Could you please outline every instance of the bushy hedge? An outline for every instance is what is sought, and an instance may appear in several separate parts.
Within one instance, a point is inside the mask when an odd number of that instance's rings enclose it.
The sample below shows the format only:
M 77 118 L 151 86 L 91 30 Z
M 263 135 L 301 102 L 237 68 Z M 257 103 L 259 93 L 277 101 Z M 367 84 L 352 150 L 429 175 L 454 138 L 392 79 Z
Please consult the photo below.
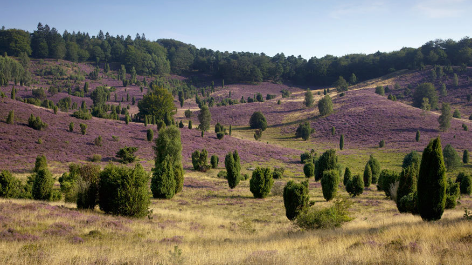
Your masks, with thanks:
M 101 210 L 107 213 L 118 215 L 138 217 L 146 216 L 149 213 L 148 209 L 150 202 L 148 191 L 148 187 L 149 175 L 139 163 L 134 168 L 120 167 L 110 164 L 100 173 L 99 190 L 99 205 Z
M 28 126 L 36 130 L 41 130 L 45 128 L 47 128 L 48 125 L 46 123 L 42 122 L 41 118 L 38 116 L 39 117 L 35 117 L 32 113 L 30 117 L 28 120 Z
M 286 217 L 290 220 L 294 220 L 297 216 L 308 208 L 309 200 L 309 185 L 308 181 L 304 181 L 301 183 L 296 183 L 292 180 L 285 185 L 283 193 L 284 204 L 286 212 Z
M 268 168 L 263 168 L 257 167 L 253 172 L 250 181 L 250 190 L 255 198 L 263 198 L 267 197 L 270 192 L 274 182 L 272 177 L 271 170 Z
M 295 219 L 295 224 L 301 228 L 306 229 L 332 229 L 340 226 L 344 223 L 349 221 L 353 219 L 349 215 L 348 209 L 349 209 L 352 203 L 348 200 L 344 199 L 336 199 L 333 206 L 327 208 L 319 209 L 312 208 L 305 212 L 303 212 Z

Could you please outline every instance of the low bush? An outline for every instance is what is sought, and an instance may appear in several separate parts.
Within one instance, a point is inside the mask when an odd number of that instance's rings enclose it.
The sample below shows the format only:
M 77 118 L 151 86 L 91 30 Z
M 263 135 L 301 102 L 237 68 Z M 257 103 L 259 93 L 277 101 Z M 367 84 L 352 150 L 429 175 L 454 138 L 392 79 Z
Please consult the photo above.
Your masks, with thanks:
M 148 129 L 147 132 L 147 141 L 151 142 L 152 141 L 154 137 L 154 133 L 152 129 Z
M 255 198 L 265 198 L 269 194 L 274 182 L 272 176 L 271 172 L 269 168 L 263 168 L 257 167 L 253 172 L 250 181 L 250 190 Z
M 471 195 L 472 189 L 472 178 L 470 175 L 466 175 L 461 179 L 460 184 L 460 193 L 462 194 Z
M 94 144 L 97 146 L 102 146 L 102 137 L 99 135 L 98 137 L 94 139 Z
M 311 152 L 307 152 L 303 153 L 300 155 L 301 163 L 304 164 L 308 162 L 314 163 L 315 162 L 314 160 L 316 156 L 316 154 L 312 148 Z
M 77 111 L 73 112 L 72 117 L 74 117 L 78 119 L 86 120 L 90 120 L 92 118 L 92 114 L 89 112 L 85 110 L 86 111 L 82 110 Z
M 303 168 L 304 173 L 306 178 L 309 178 L 314 177 L 315 167 L 313 163 L 309 162 L 310 163 L 306 163 Z
M 390 198 L 392 198 L 390 191 L 390 186 L 394 183 L 399 180 L 399 175 L 394 171 L 385 169 L 381 171 L 377 187 L 378 187 L 378 190 L 384 191 L 386 196 Z M 407 195 L 410 192 L 406 192 Z
M 192 163 L 194 170 L 205 172 L 208 170 L 207 160 L 208 152 L 204 149 L 202 149 L 201 152 L 197 150 L 195 150 L 192 154 Z
M 82 135 L 85 135 L 86 133 L 87 128 L 87 124 L 82 124 L 81 122 L 80 127 Z
M 364 189 L 364 182 L 362 177 L 358 174 L 354 176 L 347 182 L 346 189 L 346 191 L 353 197 L 355 197 L 363 193 Z
M 134 162 L 136 160 L 136 156 L 134 153 L 139 149 L 136 147 L 128 147 L 126 146 L 122 148 L 117 152 L 116 157 L 119 158 L 121 163 L 126 164 Z
M 284 175 L 285 169 L 284 167 L 276 168 L 274 166 L 273 175 L 272 173 L 273 179 L 282 179 Z
M 326 208 L 322 209 L 318 209 L 312 208 L 307 211 L 300 214 L 298 216 L 295 220 L 295 224 L 299 227 L 303 229 L 333 229 L 342 226 L 343 223 L 351 221 L 352 219 L 349 215 L 348 210 L 353 203 L 346 199 L 336 199 L 333 206 Z
M 218 166 L 219 161 L 219 157 L 216 155 L 212 155 L 210 160 L 211 164 L 212 169 L 213 168 L 217 168 Z
M 149 175 L 139 163 L 134 168 L 118 167 L 110 164 L 100 173 L 99 190 L 99 203 L 100 209 L 106 213 L 110 213 L 115 215 L 119 215 L 137 217 L 142 217 L 148 215 L 150 202 L 148 191 L 148 187 Z
M 308 208 L 309 204 L 309 185 L 308 180 L 304 181 L 301 183 L 296 183 L 291 180 L 286 185 L 284 188 L 283 193 L 284 204 L 286 212 L 286 217 L 290 220 L 294 220 L 299 214 L 303 212 Z
M 91 162 L 101 162 L 102 158 L 103 157 L 99 154 L 94 154 L 90 159 Z
M 227 179 L 227 171 L 223 170 L 221 171 L 219 171 L 217 175 L 218 178 L 222 178 Z
M 460 190 L 459 183 L 454 182 L 450 177 L 447 182 L 446 195 L 446 201 L 445 208 L 447 209 L 451 209 L 455 208 L 457 204 L 457 200 L 459 199 L 460 195 Z
M 43 129 L 48 127 L 48 125 L 46 123 L 42 122 L 41 118 L 38 116 L 39 117 L 35 117 L 32 113 L 30 117 L 28 120 L 28 126 L 36 130 L 43 130 Z
M 12 175 L 9 171 L 4 170 L 0 172 L 0 197 L 9 198 L 17 198 L 19 195 L 21 191 L 21 181 Z

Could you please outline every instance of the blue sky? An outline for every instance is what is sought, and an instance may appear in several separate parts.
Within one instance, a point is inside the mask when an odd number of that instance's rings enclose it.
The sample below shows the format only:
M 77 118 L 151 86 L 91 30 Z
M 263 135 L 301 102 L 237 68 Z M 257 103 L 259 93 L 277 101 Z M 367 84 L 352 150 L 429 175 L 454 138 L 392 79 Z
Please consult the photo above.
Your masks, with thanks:
M 234 51 L 263 52 L 271 56 L 281 52 L 287 55 L 300 55 L 305 58 L 322 57 L 328 54 L 339 56 L 352 53 L 372 53 L 378 50 L 385 52 L 401 49 L 403 47 L 418 47 L 430 40 L 451 38 L 457 41 L 466 36 L 471 36 L 472 14 L 472 0 L 362 0 L 358 1 L 336 0 L 302 0 L 280 1 L 252 0 L 226 1 L 222 0 L 126 1 L 119 0 L 69 1 L 8 0 L 2 4 L 2 14 L 0 18 L 0 27 L 25 29 L 31 32 L 36 29 L 38 22 L 54 27 L 61 33 L 65 30 L 87 32 L 96 36 L 100 29 L 113 35 L 130 35 L 134 38 L 137 33 L 145 33 L 147 39 L 171 38 L 195 45 L 196 47 L 224 51 Z

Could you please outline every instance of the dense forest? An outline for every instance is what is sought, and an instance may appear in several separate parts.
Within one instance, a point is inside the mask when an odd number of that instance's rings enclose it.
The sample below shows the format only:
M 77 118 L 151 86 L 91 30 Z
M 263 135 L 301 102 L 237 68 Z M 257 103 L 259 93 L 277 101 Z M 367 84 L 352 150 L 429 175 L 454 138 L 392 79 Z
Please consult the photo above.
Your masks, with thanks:
M 380 76 L 397 70 L 421 68 L 425 65 L 472 65 L 472 39 L 467 37 L 457 42 L 451 39 L 430 41 L 418 48 L 403 48 L 399 51 L 387 52 L 377 52 L 373 54 L 351 54 L 340 57 L 328 55 L 321 58 L 313 57 L 307 60 L 299 56 L 286 56 L 282 53 L 270 57 L 263 53 L 235 52 L 223 52 L 202 48 L 171 39 L 147 40 L 144 34 L 137 34 L 133 40 L 131 36 L 113 36 L 100 30 L 97 36 L 91 36 L 87 33 L 64 31 L 62 35 L 54 28 L 39 23 L 36 30 L 32 33 L 19 29 L 7 29 L 3 27 L 0 31 L 0 53 L 20 57 L 23 53 L 34 58 L 66 59 L 75 62 L 93 61 L 105 67 L 111 67 L 116 70 L 123 64 L 129 72 L 134 67 L 137 73 L 143 75 L 181 74 L 197 73 L 223 79 L 228 83 L 241 82 L 259 82 L 269 80 L 276 82 L 289 81 L 299 85 L 331 85 L 342 75 L 347 81 L 355 75 L 355 80 L 360 81 Z

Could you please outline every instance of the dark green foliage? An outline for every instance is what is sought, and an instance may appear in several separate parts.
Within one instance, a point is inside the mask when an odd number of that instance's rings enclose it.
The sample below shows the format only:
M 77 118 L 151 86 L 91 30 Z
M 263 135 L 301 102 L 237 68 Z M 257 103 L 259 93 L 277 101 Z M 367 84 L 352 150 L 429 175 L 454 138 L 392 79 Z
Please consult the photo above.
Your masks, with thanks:
M 116 153 L 116 157 L 119 158 L 121 163 L 126 164 L 134 162 L 136 160 L 136 156 L 134 153 L 139 149 L 136 147 L 128 147 L 126 146 L 122 148 Z
M 334 205 L 330 207 L 321 209 L 316 209 L 313 207 L 302 213 L 296 218 L 295 224 L 299 227 L 303 229 L 333 229 L 340 226 L 344 223 L 349 221 L 353 219 L 349 215 L 349 209 L 352 203 L 348 200 L 344 199 L 338 199 L 334 201 Z
M 263 198 L 267 197 L 271 190 L 273 185 L 274 180 L 273 182 L 272 174 L 270 168 L 263 168 L 257 167 L 253 172 L 250 181 L 250 190 L 255 198 Z
M 154 133 L 152 129 L 148 129 L 147 132 L 147 141 L 152 141 L 154 137 Z
M 204 172 L 208 170 L 207 159 L 208 153 L 204 148 L 201 152 L 197 150 L 195 150 L 192 154 L 192 162 L 194 170 L 198 170 Z
M 382 139 L 379 143 L 379 148 L 383 148 L 385 145 L 385 141 L 383 140 Z
M 238 185 L 241 178 L 240 173 L 240 159 L 237 151 L 236 150 L 232 153 L 230 152 L 226 155 L 225 160 L 225 166 L 227 173 L 227 178 L 229 186 L 232 189 L 236 187 Z
M 369 187 L 372 181 L 372 173 L 371 166 L 368 164 L 366 164 L 364 172 L 363 181 L 364 179 L 364 185 L 366 188 Z
M 446 194 L 446 198 L 445 209 L 451 209 L 455 208 L 457 204 L 457 200 L 459 199 L 460 195 L 460 190 L 459 183 L 454 182 L 451 178 L 448 178 L 447 183 Z
M 469 162 L 469 155 L 468 150 L 464 150 L 463 152 L 463 156 L 462 161 L 464 164 L 468 164 Z
M 393 197 L 390 191 L 391 186 L 399 179 L 399 175 L 394 171 L 385 169 L 381 171 L 378 181 L 377 187 L 379 191 L 384 191 L 386 196 L 391 198 Z
M 355 197 L 363 193 L 364 189 L 364 182 L 362 177 L 358 174 L 354 176 L 353 176 L 349 182 L 348 180 L 346 187 L 346 191 L 353 197 Z
M 314 176 L 315 171 L 315 167 L 313 163 L 309 162 L 310 163 L 306 163 L 303 168 L 304 173 L 306 178 L 309 178 Z
M 104 105 L 107 101 L 107 100 L 110 95 L 110 94 L 109 90 L 102 86 L 98 86 L 97 88 L 93 90 L 90 96 L 91 100 L 92 99 L 94 107 L 95 106 L 100 106 Z
M 343 150 L 344 146 L 344 136 L 345 135 L 341 134 L 340 139 L 340 150 Z
M 222 132 L 224 133 L 225 129 L 223 125 L 222 125 L 218 122 L 215 126 L 215 133 Z
M 291 180 L 285 185 L 283 193 L 284 204 L 286 212 L 286 217 L 290 220 L 294 220 L 299 214 L 303 212 L 308 208 L 309 204 L 309 185 L 308 181 L 304 181 L 301 183 L 296 183 Z
M 456 169 L 461 166 L 461 160 L 459 155 L 455 149 L 449 144 L 444 148 L 443 153 L 443 155 L 444 163 L 448 171 L 452 171 L 452 170 Z
M 441 114 L 438 118 L 439 125 L 439 129 L 442 131 L 447 131 L 450 127 L 450 122 L 452 118 L 451 109 L 449 104 L 447 103 L 443 103 L 442 106 L 441 110 Z
M 154 170 L 151 182 L 151 190 L 154 198 L 171 199 L 175 195 L 176 185 L 176 181 L 174 171 L 174 162 L 171 156 L 167 155 L 165 159 L 160 163 L 160 167 Z
M 403 169 L 400 175 L 399 180 L 399 185 L 396 198 L 397 198 L 397 202 L 396 202 L 398 210 L 401 212 L 407 212 L 408 210 L 407 205 L 406 207 L 405 203 L 401 204 L 403 196 L 407 196 L 411 193 L 415 193 L 417 188 L 417 176 L 418 172 L 416 167 L 414 166 L 416 165 L 411 165 L 408 167 Z
M 462 194 L 471 195 L 472 189 L 472 178 L 470 175 L 466 175 L 461 179 L 460 184 L 460 193 Z
M 9 171 L 3 170 L 0 173 L 0 197 L 7 198 L 16 198 L 20 195 L 21 189 L 21 181 L 13 176 L 12 175 Z
M 87 124 L 82 124 L 81 122 L 80 127 L 82 135 L 85 135 L 86 133 L 87 128 Z
M 120 167 L 110 164 L 100 173 L 99 190 L 99 203 L 100 209 L 106 213 L 117 215 L 136 217 L 142 217 L 147 215 L 150 202 L 148 191 L 149 174 L 144 170 L 141 164 L 137 164 L 134 168 Z
M 192 122 L 190 119 L 188 122 L 188 128 L 191 129 L 192 129 Z
M 186 118 L 188 118 L 192 117 L 192 111 L 189 109 L 184 112 Z
M 326 170 L 324 171 L 323 172 L 323 176 L 321 180 L 322 189 L 323 195 L 324 198 L 328 201 L 332 200 L 336 195 L 339 182 L 339 174 L 337 170 Z
M 420 137 L 420 132 L 421 131 L 417 130 L 415 139 L 417 143 L 418 141 L 419 143 Z
M 462 129 L 463 127 L 464 131 L 468 131 L 468 126 L 466 124 L 462 124 Z
M 50 200 L 52 195 L 52 190 L 54 182 L 52 175 L 47 168 L 40 168 L 36 173 L 33 184 L 32 189 L 32 195 L 35 200 Z
M 167 155 L 171 156 L 171 160 L 173 161 L 174 169 L 174 176 L 176 184 L 175 189 L 175 194 L 181 191 L 183 187 L 184 176 L 183 173 L 182 156 L 181 154 L 182 150 L 181 137 L 180 130 L 174 126 L 169 126 L 159 132 L 158 138 L 155 141 L 155 145 L 154 149 L 155 153 L 155 168 L 158 169 L 162 166 L 160 165 Z
M 128 125 L 131 120 L 130 116 L 127 114 L 125 117 L 125 124 Z
M 423 102 L 423 98 L 428 98 L 431 109 L 435 109 L 438 105 L 438 97 L 437 92 L 433 84 L 431 83 L 423 83 L 416 88 L 414 93 L 413 96 L 413 106 L 420 108 L 421 107 Z
M 225 134 L 223 133 L 225 132 L 219 132 L 215 135 L 217 135 L 217 139 L 221 140 L 222 139 L 223 139 Z
M 302 165 L 308 162 L 310 162 L 315 163 L 315 159 L 316 155 L 315 151 L 312 148 L 311 152 L 305 152 L 300 155 Z
M 300 137 L 305 141 L 309 139 L 311 134 L 314 133 L 315 130 L 312 128 L 311 127 L 309 122 L 305 122 L 300 124 L 299 125 L 294 136 L 298 138 Z
M 76 196 L 77 208 L 82 209 L 94 209 L 98 202 L 98 197 L 100 174 L 100 165 L 85 165 L 79 168 L 79 177 L 76 181 Z M 70 174 L 74 174 L 71 171 Z M 61 187 L 62 189 L 62 182 Z
M 35 173 L 39 172 L 39 170 L 43 169 L 47 169 L 48 165 L 47 164 L 47 160 L 45 156 L 43 155 L 38 155 L 36 158 L 35 162 L 35 166 L 33 170 Z
M 137 115 L 139 118 L 143 118 L 147 115 L 154 116 L 158 119 L 165 120 L 166 116 L 170 116 L 171 120 L 174 113 L 175 107 L 173 101 L 173 97 L 171 93 L 167 89 L 161 88 L 154 88 L 151 93 L 143 96 L 143 99 L 138 102 L 139 111 Z
M 383 86 L 377 86 L 375 90 L 375 93 L 380 95 L 383 96 L 385 95 L 385 92 Z
M 400 198 L 397 198 L 398 202 L 397 203 L 397 208 L 398 208 L 400 212 L 408 212 L 414 214 L 414 215 L 419 214 L 418 203 L 418 196 L 417 191 L 414 191 Z
M 92 118 L 92 114 L 86 110 L 81 110 L 73 112 L 72 117 L 74 117 L 78 119 L 86 120 L 90 120 Z
M 266 119 L 262 113 L 263 112 L 258 111 L 253 113 L 250 119 L 249 124 L 252 130 L 253 129 L 261 129 L 262 131 L 266 130 L 267 126 L 267 122 Z
M 47 128 L 48 125 L 46 123 L 42 122 L 41 118 L 38 116 L 39 117 L 35 117 L 32 113 L 30 117 L 28 120 L 28 126 L 36 130 L 41 130 L 45 128 Z
M 179 123 L 179 128 L 184 128 L 184 125 L 182 119 Z
M 260 129 L 256 129 L 254 133 L 254 138 L 257 142 L 262 136 L 262 130 Z
M 371 155 L 367 163 L 369 164 L 372 172 L 372 184 L 376 184 L 379 178 L 381 169 L 380 168 L 380 164 L 378 160 Z M 367 187 L 371 184 L 367 185 L 365 186 Z
M 161 129 L 165 129 L 166 127 L 166 125 L 164 121 L 162 120 L 157 120 L 157 130 L 160 131 Z
M 349 181 L 351 181 L 352 177 L 352 174 L 349 168 L 350 167 L 346 167 L 344 174 L 343 183 L 344 186 L 346 187 Z
M 74 124 L 72 121 L 69 125 L 69 132 L 73 132 L 74 128 Z
M 453 117 L 456 118 L 461 118 L 461 114 L 459 110 L 457 109 L 455 109 L 453 113 Z
M 94 144 L 97 146 L 102 146 L 102 137 L 99 135 L 98 137 L 94 139 Z
M 203 131 L 206 131 L 210 129 L 211 118 L 211 114 L 208 107 L 209 106 L 203 105 L 200 110 L 199 114 L 198 115 L 198 119 L 200 123 L 198 128 Z
M 318 105 L 319 111 L 321 116 L 325 116 L 331 114 L 333 111 L 333 104 L 331 99 L 329 95 L 327 95 L 321 99 L 318 103 Z
M 348 90 L 348 84 L 345 79 L 341 76 L 340 75 L 337 81 L 336 81 L 334 85 L 336 88 L 338 93 L 343 92 Z M 356 76 L 353 74 L 352 73 L 350 80 L 350 81 L 354 81 L 350 83 L 352 84 L 355 84 L 357 80 Z
M 14 112 L 12 109 L 9 113 L 7 118 L 6 121 L 7 124 L 14 124 Z
M 210 160 L 211 164 L 212 169 L 213 168 L 217 168 L 218 166 L 219 161 L 219 157 L 216 155 L 212 155 Z
M 327 170 L 335 170 L 338 162 L 338 160 L 335 149 L 331 149 L 326 151 L 325 151 L 316 162 L 315 167 L 315 181 L 321 180 L 323 176 L 323 172 Z
M 424 149 L 418 177 L 417 187 L 418 199 L 418 206 L 419 212 L 423 220 L 431 221 L 432 220 L 439 220 L 444 212 L 446 197 L 446 178 L 445 173 L 446 169 L 444 163 L 440 139 L 438 136 L 438 138 L 431 140 L 427 147 Z
M 229 128 L 229 134 L 231 137 L 232 133 L 232 125 L 230 125 Z
M 304 103 L 306 107 L 311 107 L 315 104 L 314 103 L 313 95 L 310 89 L 307 89 L 306 93 L 305 91 L 305 98 Z
M 273 179 L 282 179 L 284 176 L 285 169 L 284 167 L 276 168 L 274 166 L 273 175 L 272 173 Z
M 420 154 L 415 151 L 412 151 L 404 157 L 402 165 L 402 168 L 406 168 L 410 166 L 410 165 L 414 165 L 418 173 L 419 170 L 419 167 L 421 162 L 421 158 Z

